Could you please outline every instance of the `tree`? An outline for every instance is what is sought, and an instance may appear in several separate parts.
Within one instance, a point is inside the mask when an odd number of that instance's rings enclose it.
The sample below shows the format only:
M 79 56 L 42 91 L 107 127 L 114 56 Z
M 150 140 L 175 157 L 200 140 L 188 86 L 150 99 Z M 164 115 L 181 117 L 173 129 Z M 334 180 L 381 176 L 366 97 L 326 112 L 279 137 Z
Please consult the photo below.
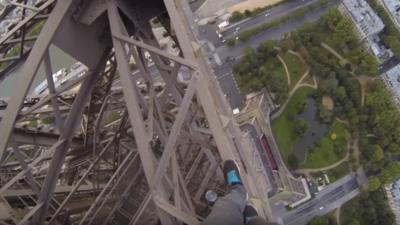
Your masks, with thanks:
M 359 73 L 367 75 L 372 76 L 378 75 L 379 71 L 378 70 L 378 63 L 377 59 L 373 56 L 371 55 L 367 55 L 361 59 L 361 62 L 359 66 Z
M 378 179 L 380 178 L 374 177 L 369 177 L 368 180 L 369 191 L 373 192 L 374 191 L 375 191 L 380 188 L 381 184 L 380 180 Z
M 280 104 L 287 100 L 288 94 L 288 92 L 289 88 L 285 77 L 276 73 L 273 73 L 267 72 L 265 79 L 267 81 L 266 85 L 270 92 L 274 93 L 275 95 L 274 99 L 276 104 Z
M 387 170 L 382 170 L 379 175 L 380 182 L 384 184 L 386 184 L 391 183 L 393 179 L 389 171 Z
M 400 55 L 400 41 L 397 36 L 388 36 L 388 42 L 387 40 L 388 44 L 388 47 L 389 45 L 391 49 L 395 55 L 399 57 Z
M 334 96 L 340 101 L 344 100 L 347 96 L 347 94 L 346 90 L 343 86 L 339 86 L 341 87 L 338 87 Z
M 360 222 L 356 219 L 353 218 L 349 224 L 347 225 L 360 225 Z
M 383 159 L 384 158 L 384 154 L 383 150 L 380 145 L 375 145 L 374 148 L 374 152 L 371 159 L 373 161 L 379 161 Z
M 307 225 L 329 225 L 329 219 L 325 217 L 316 217 Z
M 367 97 L 366 105 L 367 105 L 369 113 L 368 127 L 373 131 L 375 135 L 382 138 L 380 141 L 386 145 L 396 141 L 397 137 L 398 137 L 397 133 L 399 132 L 397 128 L 400 126 L 400 119 L 399 115 L 392 102 L 390 95 L 384 85 L 380 83 Z
M 381 182 L 382 183 L 386 184 L 391 183 L 400 177 L 400 162 L 390 161 L 390 162 L 386 164 L 386 165 L 381 171 L 379 178 Z
M 398 161 L 392 161 L 388 163 L 386 168 L 390 173 L 393 176 L 394 180 L 399 178 L 400 176 L 400 162 Z
M 333 77 L 334 78 L 324 79 L 320 81 L 319 90 L 325 95 L 330 95 L 330 96 L 335 94 L 337 90 L 338 86 L 338 81 L 337 79 Z
M 365 159 L 370 160 L 371 160 L 374 154 L 375 149 L 373 145 L 366 143 L 367 144 L 363 145 L 362 150 L 362 154 Z
M 351 44 L 355 42 L 356 40 L 353 29 L 351 25 L 348 21 L 343 18 L 342 20 L 338 22 L 337 26 L 335 28 L 333 33 L 333 37 L 336 43 L 340 43 Z
M 293 41 L 291 39 L 287 38 L 282 40 L 281 39 L 280 45 L 280 49 L 281 47 L 282 52 L 286 52 L 291 49 L 293 49 L 294 45 Z
M 275 57 L 277 54 L 277 52 L 275 48 L 274 47 L 274 43 L 271 41 L 265 41 L 261 43 L 258 48 L 258 52 L 262 55 L 262 58 L 266 59 L 270 57 Z
M 290 168 L 290 169 L 295 170 L 298 168 L 299 164 L 297 157 L 292 153 L 290 155 L 289 153 L 288 160 L 288 164 Z
M 334 8 L 336 9 L 331 9 L 322 16 L 322 20 L 321 20 L 324 25 L 326 25 L 329 29 L 333 31 L 337 25 L 341 20 L 343 17 L 338 9 Z
M 251 11 L 246 9 L 244 12 L 244 16 L 247 17 L 251 17 L 252 16 L 252 12 Z
M 399 155 L 400 153 L 400 148 L 399 144 L 395 143 L 390 143 L 388 147 L 388 151 L 390 152 L 394 155 Z
M 303 136 L 307 131 L 309 129 L 309 125 L 307 123 L 304 119 L 298 119 L 300 120 L 296 120 L 295 127 L 295 131 L 299 136 Z
M 229 19 L 230 22 L 232 23 L 237 22 L 243 19 L 244 17 L 244 16 L 241 12 L 237 11 L 234 11 Z
M 229 38 L 227 41 L 227 46 L 229 47 L 233 47 L 236 43 L 234 38 Z

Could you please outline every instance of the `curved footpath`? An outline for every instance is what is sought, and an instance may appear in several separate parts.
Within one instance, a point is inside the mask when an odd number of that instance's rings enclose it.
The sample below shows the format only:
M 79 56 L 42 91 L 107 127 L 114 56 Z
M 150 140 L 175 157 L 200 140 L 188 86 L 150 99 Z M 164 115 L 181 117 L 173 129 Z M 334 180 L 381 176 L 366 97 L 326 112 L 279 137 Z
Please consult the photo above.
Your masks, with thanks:
M 309 73 L 311 71 L 307 70 L 300 79 L 294 87 L 290 92 L 288 98 L 284 104 L 280 107 L 278 111 L 271 115 L 271 120 L 273 120 L 277 118 L 282 114 L 285 109 L 287 105 L 290 101 L 292 97 L 297 90 L 302 87 L 310 87 L 316 89 L 318 88 L 317 83 L 314 76 L 313 77 L 314 81 L 314 85 L 311 85 L 306 83 L 302 83 L 303 81 Z
M 328 166 L 320 168 L 312 169 L 298 169 L 297 172 L 307 174 L 311 173 L 316 172 L 324 171 L 332 169 L 338 166 L 343 163 L 349 159 L 349 152 L 347 152 L 345 157 L 340 160 L 337 162 Z
M 286 74 L 288 86 L 292 85 L 291 84 L 291 80 L 290 73 L 287 66 L 285 61 L 283 59 L 278 53 L 277 56 L 277 57 L 284 67 Z

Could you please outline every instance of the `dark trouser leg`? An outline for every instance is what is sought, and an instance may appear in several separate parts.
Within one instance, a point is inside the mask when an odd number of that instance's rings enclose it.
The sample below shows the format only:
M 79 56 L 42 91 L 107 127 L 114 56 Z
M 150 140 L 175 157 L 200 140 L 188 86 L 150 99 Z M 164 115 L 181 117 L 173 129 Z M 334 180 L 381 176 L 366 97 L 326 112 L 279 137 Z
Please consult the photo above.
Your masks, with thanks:
M 243 211 L 246 205 L 247 195 L 246 191 L 242 185 L 237 185 L 231 192 L 223 197 L 219 198 L 215 204 L 209 216 L 203 221 L 201 225 L 244 225 Z
M 279 224 L 267 222 L 261 217 L 257 216 L 257 217 L 251 219 L 247 225 L 277 225 Z

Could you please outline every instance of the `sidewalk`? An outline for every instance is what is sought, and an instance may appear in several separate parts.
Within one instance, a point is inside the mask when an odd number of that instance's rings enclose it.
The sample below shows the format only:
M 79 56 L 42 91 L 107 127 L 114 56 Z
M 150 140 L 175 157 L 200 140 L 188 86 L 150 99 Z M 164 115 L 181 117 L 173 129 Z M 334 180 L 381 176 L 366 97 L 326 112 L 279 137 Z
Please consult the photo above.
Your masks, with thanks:
M 232 6 L 241 2 L 243 2 L 243 0 L 206 0 L 194 13 L 198 18 L 202 18 L 214 16 L 214 14 L 222 9 L 226 9 Z

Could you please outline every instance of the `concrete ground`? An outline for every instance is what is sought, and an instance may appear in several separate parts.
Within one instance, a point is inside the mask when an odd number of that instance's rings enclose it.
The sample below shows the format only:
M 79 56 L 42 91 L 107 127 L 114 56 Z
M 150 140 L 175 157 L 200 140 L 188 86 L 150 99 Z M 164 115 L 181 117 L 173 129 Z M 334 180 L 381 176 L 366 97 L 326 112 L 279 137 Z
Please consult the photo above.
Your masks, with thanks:
M 255 8 L 259 8 L 275 4 L 283 0 L 247 0 L 240 3 L 230 7 L 226 10 L 230 13 L 235 12 L 233 11 L 238 11 L 242 12 L 246 10 L 254 10 Z
M 244 1 L 245 0 L 206 0 L 194 13 L 197 18 L 202 18 L 214 16 L 218 11 L 221 11 L 221 9 L 226 9 L 234 5 Z

